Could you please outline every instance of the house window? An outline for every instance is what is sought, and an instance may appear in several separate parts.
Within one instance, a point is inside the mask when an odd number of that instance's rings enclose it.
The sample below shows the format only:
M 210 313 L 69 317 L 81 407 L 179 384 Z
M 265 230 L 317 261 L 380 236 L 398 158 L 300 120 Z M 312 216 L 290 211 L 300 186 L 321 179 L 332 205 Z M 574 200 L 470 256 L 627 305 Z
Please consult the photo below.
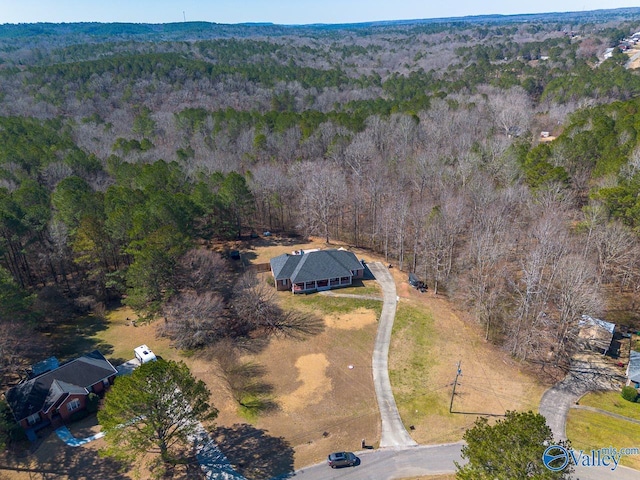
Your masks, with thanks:
M 78 399 L 74 399 L 68 403 L 67 406 L 69 412 L 75 411 L 76 410 L 80 408 L 80 400 Z
M 30 426 L 34 425 L 40 421 L 40 416 L 38 412 L 27 417 L 27 424 Z

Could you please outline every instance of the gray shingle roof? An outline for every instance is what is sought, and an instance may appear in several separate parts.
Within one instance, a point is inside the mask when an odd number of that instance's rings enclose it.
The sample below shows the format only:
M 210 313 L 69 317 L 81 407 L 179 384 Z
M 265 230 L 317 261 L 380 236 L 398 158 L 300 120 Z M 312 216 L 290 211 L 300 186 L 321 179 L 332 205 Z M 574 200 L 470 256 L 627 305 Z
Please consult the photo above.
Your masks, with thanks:
M 632 351 L 631 350 L 630 355 L 628 370 L 628 378 L 632 381 L 636 383 L 640 383 L 640 352 Z
M 92 352 L 70 361 L 57 368 L 17 385 L 6 392 L 5 396 L 17 422 L 33 414 L 51 407 L 61 396 L 70 393 L 86 393 L 87 388 L 117 373 L 115 369 L 98 350 Z
M 50 408 L 54 406 L 60 397 L 75 393 L 78 394 L 86 394 L 87 390 L 82 387 L 57 380 L 53 380 L 42 408 L 43 411 L 47 412 Z
M 270 260 L 272 270 L 277 281 L 280 280 L 290 279 L 292 283 L 306 282 L 343 277 L 352 276 L 351 271 L 363 269 L 363 266 L 353 253 L 345 250 L 323 250 L 296 255 L 285 254 L 274 258 Z

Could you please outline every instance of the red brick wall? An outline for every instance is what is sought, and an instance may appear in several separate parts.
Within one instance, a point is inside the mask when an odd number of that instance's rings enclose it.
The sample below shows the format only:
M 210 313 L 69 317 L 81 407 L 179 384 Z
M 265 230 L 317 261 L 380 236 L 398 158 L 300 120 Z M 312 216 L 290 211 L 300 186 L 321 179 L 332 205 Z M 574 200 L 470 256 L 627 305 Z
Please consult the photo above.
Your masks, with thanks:
M 61 417 L 65 420 L 69 419 L 73 412 L 81 410 L 85 408 L 86 404 L 86 400 L 87 396 L 85 395 L 70 395 L 57 409 Z M 67 405 L 75 399 L 78 399 L 80 402 L 80 407 L 70 412 Z
M 100 381 L 92 386 L 89 390 L 94 392 L 95 393 L 99 393 L 103 391 L 105 389 L 103 385 L 102 381 Z
M 32 426 L 37 425 L 37 423 L 33 425 L 29 425 L 27 421 L 27 419 L 24 419 L 19 422 L 19 423 L 22 428 L 25 429 L 31 428 Z M 42 414 L 41 417 L 42 419 Z

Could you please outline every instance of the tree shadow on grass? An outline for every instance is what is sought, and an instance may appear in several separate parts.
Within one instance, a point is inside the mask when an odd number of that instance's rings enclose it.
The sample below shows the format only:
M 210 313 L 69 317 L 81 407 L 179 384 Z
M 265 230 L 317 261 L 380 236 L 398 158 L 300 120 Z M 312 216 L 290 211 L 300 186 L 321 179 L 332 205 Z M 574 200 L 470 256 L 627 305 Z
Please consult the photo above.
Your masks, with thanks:
M 12 456 L 7 454 L 1 459 L 0 474 L 5 473 L 11 478 L 11 472 L 21 472 L 33 479 L 62 479 L 87 480 L 99 479 L 104 480 L 130 480 L 128 476 L 123 473 L 123 465 L 113 459 L 100 457 L 95 449 L 87 447 L 71 447 L 62 443 L 52 431 L 49 436 L 40 444 L 34 454 L 24 457 Z
M 108 356 L 113 352 L 113 346 L 100 340 L 95 338 L 96 334 L 107 329 L 108 324 L 105 318 L 99 315 L 88 315 L 74 318 L 65 323 L 56 326 L 50 337 L 56 346 L 54 353 L 62 359 L 71 358 L 98 349 L 103 355 Z
M 264 366 L 251 362 L 243 362 L 236 358 L 232 358 L 226 357 L 224 361 L 218 360 L 221 372 L 220 376 L 225 382 L 230 393 L 238 405 L 241 414 L 248 419 L 256 419 L 259 415 L 278 409 L 277 403 L 272 400 L 273 386 L 263 380 L 266 372 Z
M 236 424 L 231 427 L 220 427 L 211 432 L 218 446 L 236 470 L 249 480 L 262 480 L 275 477 L 286 478 L 293 476 L 294 470 L 294 450 L 284 438 L 269 436 L 265 430 L 258 429 L 249 424 Z

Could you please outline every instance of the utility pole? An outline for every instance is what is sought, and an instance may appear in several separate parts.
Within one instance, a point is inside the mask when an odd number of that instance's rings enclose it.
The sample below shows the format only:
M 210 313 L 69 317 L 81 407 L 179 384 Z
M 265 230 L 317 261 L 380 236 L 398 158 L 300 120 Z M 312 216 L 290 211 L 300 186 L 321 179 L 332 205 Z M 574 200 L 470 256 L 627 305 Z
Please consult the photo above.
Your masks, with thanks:
M 452 413 L 452 407 L 456 388 L 458 381 L 459 376 L 462 374 L 461 371 L 461 361 L 459 361 L 457 365 L 457 371 L 453 386 L 450 404 L 449 412 Z

